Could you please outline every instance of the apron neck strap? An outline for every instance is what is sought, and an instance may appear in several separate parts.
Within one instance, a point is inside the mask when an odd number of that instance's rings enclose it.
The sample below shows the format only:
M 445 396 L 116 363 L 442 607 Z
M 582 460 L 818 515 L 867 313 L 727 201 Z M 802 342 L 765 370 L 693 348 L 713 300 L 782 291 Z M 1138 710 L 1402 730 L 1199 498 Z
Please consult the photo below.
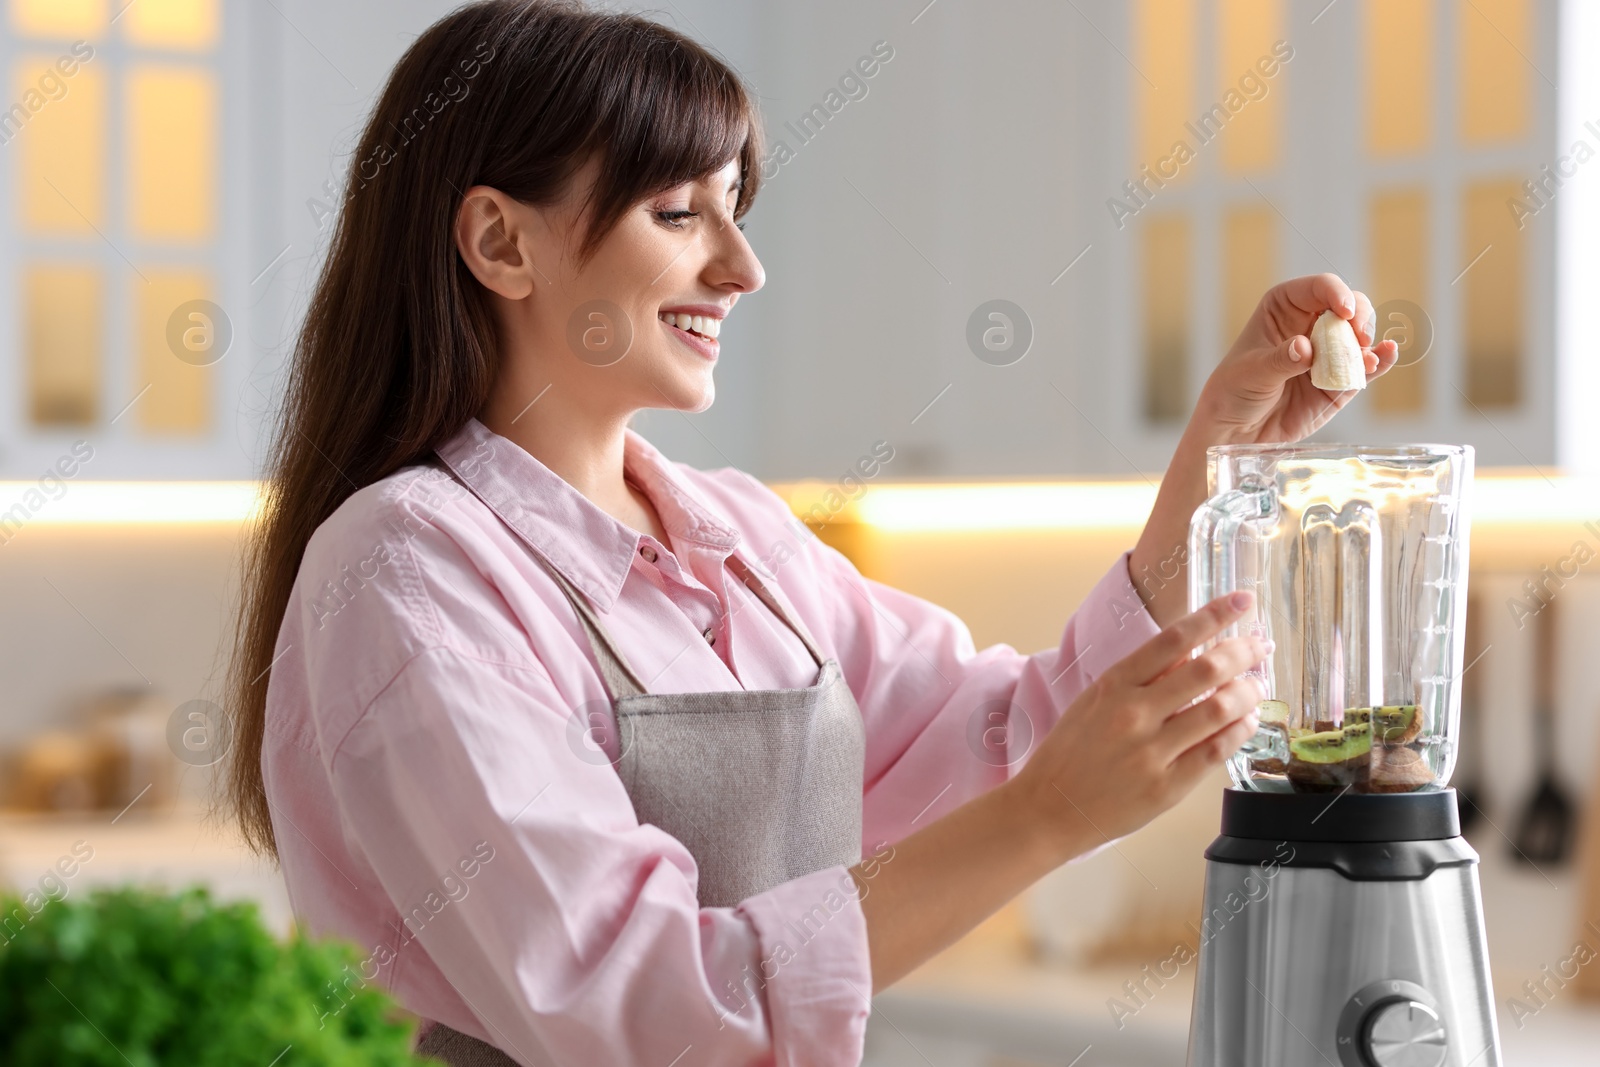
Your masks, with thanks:
M 646 693 L 647 689 L 626 659 L 616 648 L 587 598 L 577 590 L 559 569 L 545 560 L 536 550 L 533 555 L 563 591 L 577 614 L 601 674 L 605 686 L 613 701 Z
M 607 689 L 613 701 L 645 694 L 648 690 L 632 667 L 617 648 L 587 598 L 552 564 L 536 551 L 532 554 L 559 585 L 576 611 Z M 826 662 L 821 650 L 803 624 L 787 610 L 751 567 L 731 552 L 725 563 L 736 578 L 742 583 L 797 636 L 820 669 Z
M 793 631 L 819 667 L 823 666 L 826 658 L 806 628 L 797 617 L 793 616 L 775 596 L 766 584 L 744 560 L 731 552 L 726 561 L 727 566 L 738 580 L 742 583 L 787 626 Z

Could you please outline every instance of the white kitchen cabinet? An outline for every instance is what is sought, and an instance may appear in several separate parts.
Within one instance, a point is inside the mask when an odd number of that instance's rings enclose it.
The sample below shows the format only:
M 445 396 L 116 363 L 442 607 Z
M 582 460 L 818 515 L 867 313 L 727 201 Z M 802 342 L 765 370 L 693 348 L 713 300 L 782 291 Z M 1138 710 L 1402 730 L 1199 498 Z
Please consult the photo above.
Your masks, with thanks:
M 891 476 L 1150 472 L 1163 466 L 1199 387 L 1261 290 L 1274 279 L 1333 269 L 1380 298 L 1411 300 L 1431 324 L 1432 346 L 1410 377 L 1425 377 L 1414 401 L 1389 382 L 1364 396 L 1321 436 L 1347 440 L 1470 441 L 1484 464 L 1579 466 L 1595 450 L 1555 397 L 1587 372 L 1581 342 L 1558 344 L 1556 254 L 1561 221 L 1582 207 L 1587 171 L 1535 206 L 1518 231 L 1505 193 L 1557 162 L 1584 133 L 1575 113 L 1558 139 L 1558 84 L 1576 90 L 1561 57 L 1581 55 L 1585 20 L 1557 0 L 1299 3 L 1288 0 L 1183 0 L 986 5 L 915 2 L 885 8 L 837 3 L 763 9 L 763 63 L 755 72 L 772 129 L 806 111 L 855 53 L 886 39 L 896 52 L 863 99 L 847 104 L 773 178 L 749 227 L 769 270 L 769 290 L 749 300 L 760 319 L 736 337 L 731 361 L 764 360 L 759 427 L 717 443 L 722 454 L 775 476 L 828 472 L 880 437 L 896 444 Z M 1034 327 L 1030 351 L 1003 367 L 976 359 L 964 338 L 969 314 L 995 297 L 1020 304 Z M 1253 72 L 1258 94 L 1215 130 L 1149 135 L 1149 97 L 1167 97 L 1167 117 L 1197 122 Z M 1181 134 L 1196 150 L 1177 178 L 1136 199 L 1126 189 Z M 696 458 L 715 459 L 711 444 L 676 416 L 647 422 Z M 1373 130 L 1413 87 L 1423 104 L 1394 131 Z M 1146 272 L 1155 270 L 1170 307 L 1148 297 Z M 1374 73 L 1403 63 L 1422 70 L 1408 81 Z M 1162 373 L 1146 374 L 1147 353 L 1166 346 Z M 1496 345 L 1517 371 L 1494 378 Z M 1405 121 L 1424 123 L 1415 147 L 1405 143 Z M 1147 417 L 1151 392 L 1168 418 Z M 1176 52 L 1150 25 L 1182 38 Z
M 82 442 L 91 454 L 77 478 L 224 478 L 250 475 L 255 451 L 244 394 L 251 362 L 251 257 L 262 134 L 271 128 L 252 112 L 266 40 L 250 35 L 251 6 L 235 0 L 200 0 L 179 11 L 170 6 L 7 0 L 0 4 L 0 61 L 7 86 L 0 123 L 0 351 L 0 477 L 35 480 Z
M 184 5 L 0 0 L 0 58 L 9 88 L 0 110 L 18 102 L 25 117 L 14 130 L 0 117 L 0 397 L 0 478 L 32 482 L 81 440 L 94 452 L 77 477 L 96 479 L 238 479 L 258 475 L 292 340 L 327 243 L 351 144 L 387 72 L 415 34 L 454 5 L 438 0 L 404 2 L 201 0 Z M 91 56 L 41 94 L 33 112 L 27 91 L 44 67 L 76 46 Z

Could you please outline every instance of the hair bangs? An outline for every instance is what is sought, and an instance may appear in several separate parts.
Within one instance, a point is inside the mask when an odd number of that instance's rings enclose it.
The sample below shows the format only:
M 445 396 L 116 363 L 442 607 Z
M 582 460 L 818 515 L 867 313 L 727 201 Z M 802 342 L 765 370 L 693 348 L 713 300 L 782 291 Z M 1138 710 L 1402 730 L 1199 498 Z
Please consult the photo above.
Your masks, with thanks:
M 611 87 L 603 100 L 591 152 L 599 157 L 600 171 L 590 199 L 591 217 L 583 251 L 592 251 L 629 208 L 652 195 L 711 175 L 736 160 L 739 172 L 734 218 L 742 218 L 753 202 L 760 181 L 761 127 L 754 103 L 745 87 L 719 59 L 697 44 L 663 27 L 648 24 L 628 29 L 653 37 L 646 48 L 636 39 L 625 43 L 633 58 L 627 77 Z

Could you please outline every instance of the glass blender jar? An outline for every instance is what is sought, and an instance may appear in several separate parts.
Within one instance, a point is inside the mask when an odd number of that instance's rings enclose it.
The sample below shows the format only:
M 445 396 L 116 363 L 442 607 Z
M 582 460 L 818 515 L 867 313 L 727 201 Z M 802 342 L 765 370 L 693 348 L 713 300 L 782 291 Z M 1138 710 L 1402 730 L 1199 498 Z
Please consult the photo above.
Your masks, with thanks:
M 1229 761 L 1231 776 L 1241 789 L 1284 792 L 1401 793 L 1443 789 L 1455 764 L 1463 661 L 1469 494 L 1474 450 L 1464 445 L 1343 446 L 1216 446 L 1208 451 L 1211 495 L 1190 523 L 1189 572 L 1191 606 L 1243 587 L 1257 594 L 1253 612 L 1227 633 L 1257 633 L 1275 641 L 1276 649 L 1258 672 L 1267 689 L 1257 734 Z

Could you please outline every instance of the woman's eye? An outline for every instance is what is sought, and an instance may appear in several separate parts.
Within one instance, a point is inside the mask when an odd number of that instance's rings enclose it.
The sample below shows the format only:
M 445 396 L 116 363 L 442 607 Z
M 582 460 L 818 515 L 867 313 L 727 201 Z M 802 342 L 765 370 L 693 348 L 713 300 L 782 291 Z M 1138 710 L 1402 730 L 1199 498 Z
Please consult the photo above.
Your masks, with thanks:
M 670 209 L 655 212 L 657 218 L 664 223 L 675 228 L 682 228 L 685 219 L 697 217 L 700 213 L 685 209 Z

